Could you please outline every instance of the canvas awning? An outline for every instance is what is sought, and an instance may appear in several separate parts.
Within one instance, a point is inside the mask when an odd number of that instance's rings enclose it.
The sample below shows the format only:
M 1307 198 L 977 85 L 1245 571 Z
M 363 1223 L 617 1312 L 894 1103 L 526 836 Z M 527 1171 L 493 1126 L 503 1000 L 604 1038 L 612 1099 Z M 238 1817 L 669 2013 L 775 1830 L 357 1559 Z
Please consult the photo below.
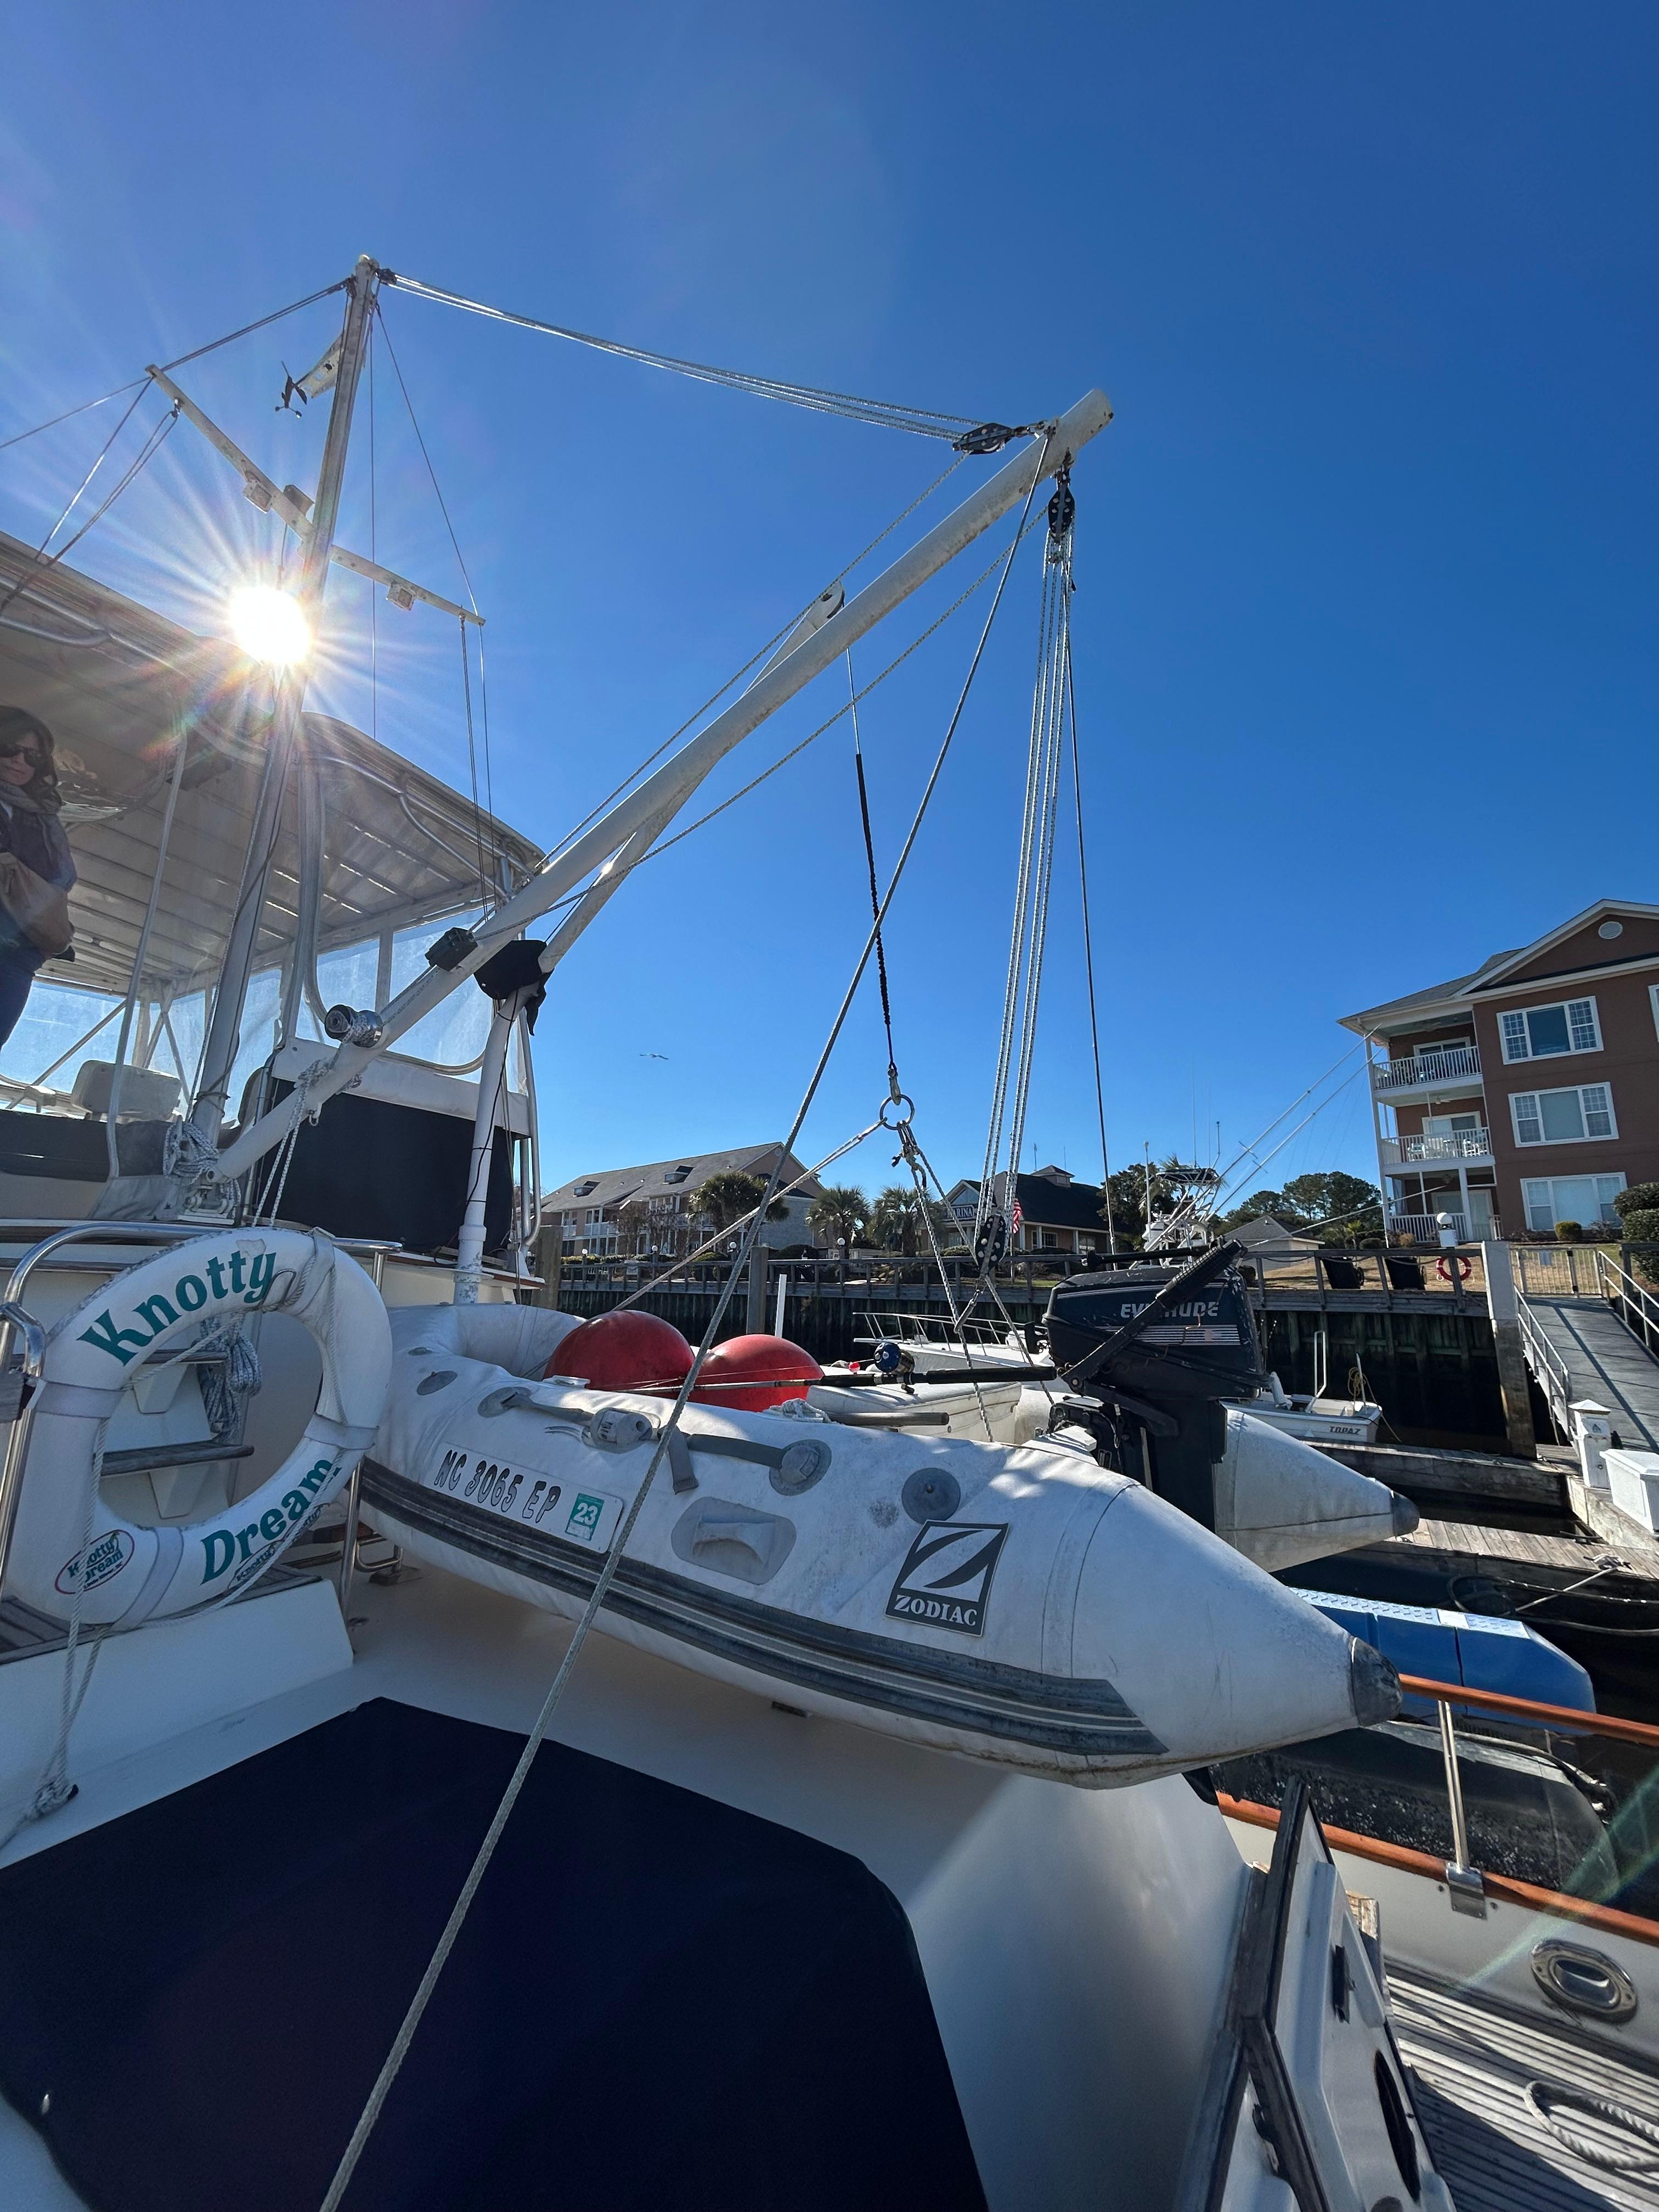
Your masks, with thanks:
M 63 565 L 35 577 L 33 550 L 0 532 L 0 704 L 23 707 L 50 727 L 57 743 L 68 834 L 80 880 L 70 895 L 75 960 L 48 963 L 42 975 L 58 982 L 122 994 L 127 989 L 155 866 L 169 774 L 180 726 L 189 728 L 189 750 L 143 983 L 145 998 L 185 994 L 212 978 L 236 901 L 262 765 L 270 681 L 226 641 L 202 638 Z M 305 716 L 303 759 L 319 780 L 325 821 L 319 950 L 325 951 L 479 907 L 480 851 L 492 901 L 525 880 L 541 856 L 532 842 L 474 809 L 471 800 L 349 724 L 319 714 Z M 299 861 L 295 795 L 291 789 L 269 886 L 255 967 L 279 962 L 295 937 Z

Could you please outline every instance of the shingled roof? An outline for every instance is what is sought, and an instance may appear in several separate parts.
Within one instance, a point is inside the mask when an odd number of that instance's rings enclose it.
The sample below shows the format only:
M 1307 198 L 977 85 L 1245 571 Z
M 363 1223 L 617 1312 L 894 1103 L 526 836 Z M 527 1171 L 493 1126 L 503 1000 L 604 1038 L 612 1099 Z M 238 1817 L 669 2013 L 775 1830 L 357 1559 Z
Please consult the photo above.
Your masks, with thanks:
M 767 1143 L 700 1154 L 686 1153 L 641 1165 L 593 1171 L 576 1176 L 544 1195 L 544 1208 L 616 1207 L 630 1200 L 693 1193 L 715 1174 L 733 1170 L 764 1179 L 770 1174 L 781 1148 L 778 1139 Z M 802 1165 L 792 1153 L 785 1156 L 783 1182 L 789 1182 L 802 1172 Z M 796 1194 L 810 1199 L 819 1195 L 823 1187 L 816 1177 L 807 1177 Z

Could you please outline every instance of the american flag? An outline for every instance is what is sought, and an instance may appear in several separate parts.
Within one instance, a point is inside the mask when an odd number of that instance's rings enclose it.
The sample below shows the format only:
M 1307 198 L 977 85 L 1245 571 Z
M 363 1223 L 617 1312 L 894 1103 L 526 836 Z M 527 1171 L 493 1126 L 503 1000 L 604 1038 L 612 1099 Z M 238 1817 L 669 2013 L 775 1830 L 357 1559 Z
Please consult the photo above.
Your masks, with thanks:
M 1017 1196 L 1012 1209 L 1011 1225 L 1011 1236 L 1017 1237 L 1019 1233 L 1024 1222 L 1023 1211 Z

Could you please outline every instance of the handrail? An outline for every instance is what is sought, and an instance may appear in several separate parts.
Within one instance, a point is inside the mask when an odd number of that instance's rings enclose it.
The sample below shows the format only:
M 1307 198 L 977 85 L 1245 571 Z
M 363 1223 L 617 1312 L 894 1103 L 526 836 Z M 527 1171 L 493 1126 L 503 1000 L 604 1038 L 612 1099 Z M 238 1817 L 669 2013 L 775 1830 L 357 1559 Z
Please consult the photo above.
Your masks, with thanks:
M 1573 1921 L 1585 1927 L 1659 1947 L 1659 1921 L 1498 1873 L 1483 1873 L 1480 1878 L 1486 1898 Z M 1445 1882 L 1444 1863 L 1429 1853 L 1321 1822 L 1327 1844 L 1333 1850 L 1442 1884 Z M 1224 1817 L 1272 1830 L 1278 1829 L 1279 1809 L 1217 1791 L 1217 1805 Z
M 1612 1259 L 1598 1246 L 1595 1251 L 1598 1284 L 1625 1327 L 1635 1336 L 1639 1332 L 1631 1321 L 1627 1309 L 1633 1304 L 1640 1323 L 1639 1340 L 1650 1354 L 1656 1350 L 1649 1331 L 1659 1337 L 1659 1300 L 1636 1279 L 1622 1262 Z M 1609 1275 L 1628 1287 L 1622 1289 L 1608 1289 Z
M 1533 1314 L 1527 1297 L 1517 1287 L 1516 1294 L 1517 1317 L 1524 1350 L 1532 1355 L 1531 1363 L 1542 1387 L 1552 1413 L 1565 1437 L 1571 1434 L 1570 1376 L 1565 1361 L 1549 1340 Z
M 1659 1920 L 1479 1869 L 1473 1864 L 1459 1779 L 1453 1706 L 1467 1706 L 1549 1729 L 1596 1735 L 1659 1752 L 1659 1727 L 1408 1674 L 1400 1675 L 1401 1690 L 1437 1702 L 1454 1854 L 1449 1863 L 1412 1847 L 1329 1826 L 1323 1830 L 1331 1847 L 1432 1880 L 1444 1887 L 1453 1911 L 1483 1917 L 1488 1900 L 1498 1899 L 1659 1946 Z M 1225 1816 L 1258 1826 L 1277 1827 L 1279 1815 L 1274 1808 L 1218 1792 L 1218 1805 Z
M 1659 1727 L 1577 1708 L 1568 1708 L 1427 1678 L 1401 1674 L 1401 1686 L 1410 1694 L 1428 1697 L 1445 1705 L 1462 1705 L 1547 1726 L 1596 1735 L 1659 1750 Z

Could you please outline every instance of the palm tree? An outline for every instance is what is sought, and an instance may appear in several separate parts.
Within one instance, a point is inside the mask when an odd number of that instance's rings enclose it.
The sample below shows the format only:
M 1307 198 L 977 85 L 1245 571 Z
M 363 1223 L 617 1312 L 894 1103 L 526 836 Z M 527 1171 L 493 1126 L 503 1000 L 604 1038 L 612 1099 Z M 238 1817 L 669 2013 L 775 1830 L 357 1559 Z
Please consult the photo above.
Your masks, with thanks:
M 839 1247 L 844 1258 L 854 1239 L 865 1230 L 870 1216 L 869 1204 L 862 1190 L 855 1186 L 825 1186 L 809 1207 L 805 1219 L 815 1232 Z
M 719 1234 L 756 1209 L 765 1194 L 766 1182 L 736 1170 L 720 1171 L 709 1176 L 690 1201 L 693 1212 L 707 1217 L 713 1231 Z M 768 1208 L 767 1219 L 775 1221 L 787 1218 L 787 1208 L 782 1200 L 775 1200 Z
M 879 1249 L 899 1251 L 903 1256 L 916 1256 L 927 1223 L 932 1221 L 935 1235 L 943 1241 L 951 1236 L 956 1225 L 947 1210 L 936 1201 L 923 1199 L 913 1185 L 889 1185 L 878 1194 L 869 1220 L 870 1233 Z

